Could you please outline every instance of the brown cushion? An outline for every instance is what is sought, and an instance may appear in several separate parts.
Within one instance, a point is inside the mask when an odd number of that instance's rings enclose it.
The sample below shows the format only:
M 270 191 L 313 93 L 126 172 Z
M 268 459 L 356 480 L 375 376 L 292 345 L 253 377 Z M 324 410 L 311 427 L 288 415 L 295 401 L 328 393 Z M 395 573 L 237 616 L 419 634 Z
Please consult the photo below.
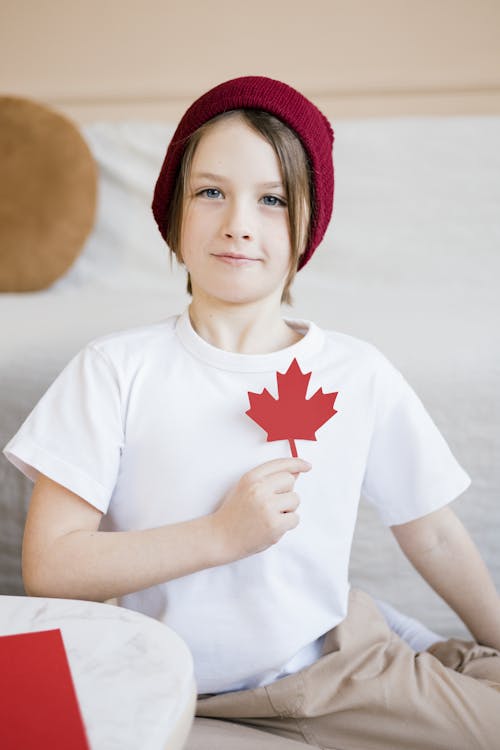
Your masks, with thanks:
M 82 248 L 94 224 L 97 188 L 97 168 L 89 149 L 75 125 L 63 116 L 38 103 L 18 97 L 0 96 L 0 159 L 1 169 L 0 192 L 0 292 L 34 291 L 48 287 L 70 267 Z

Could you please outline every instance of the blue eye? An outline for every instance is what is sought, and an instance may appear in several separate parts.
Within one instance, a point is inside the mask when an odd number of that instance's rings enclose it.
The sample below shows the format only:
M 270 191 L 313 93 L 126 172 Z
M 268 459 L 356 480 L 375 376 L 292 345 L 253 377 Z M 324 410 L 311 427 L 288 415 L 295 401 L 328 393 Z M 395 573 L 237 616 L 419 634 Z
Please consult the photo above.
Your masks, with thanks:
M 286 206 L 286 202 L 282 199 L 276 196 L 270 195 L 265 195 L 262 200 L 264 201 L 268 200 L 272 202 L 265 202 L 265 205 L 272 206 Z
M 201 190 L 199 193 L 196 194 L 209 198 L 217 198 L 222 194 L 219 190 L 211 188 Z M 216 194 L 218 195 L 213 195 Z

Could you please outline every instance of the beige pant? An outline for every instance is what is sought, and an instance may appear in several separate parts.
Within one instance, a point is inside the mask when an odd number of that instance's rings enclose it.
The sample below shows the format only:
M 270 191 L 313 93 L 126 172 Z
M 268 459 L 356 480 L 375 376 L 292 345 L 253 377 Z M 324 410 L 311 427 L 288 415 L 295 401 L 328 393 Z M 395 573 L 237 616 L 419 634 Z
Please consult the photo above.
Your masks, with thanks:
M 500 652 L 469 641 L 454 639 L 434 644 L 429 650 L 417 654 L 398 636 L 391 631 L 372 598 L 360 590 L 351 590 L 348 615 L 342 623 L 327 634 L 321 658 L 309 667 L 261 688 L 198 697 L 195 720 L 184 750 L 293 750 L 310 746 L 340 750 L 500 750 Z

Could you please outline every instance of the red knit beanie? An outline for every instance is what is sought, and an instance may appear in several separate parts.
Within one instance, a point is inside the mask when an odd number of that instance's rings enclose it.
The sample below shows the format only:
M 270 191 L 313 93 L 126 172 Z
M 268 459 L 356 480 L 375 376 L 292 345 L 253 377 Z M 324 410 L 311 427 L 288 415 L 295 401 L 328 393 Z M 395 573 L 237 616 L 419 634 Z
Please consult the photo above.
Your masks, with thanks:
M 331 217 L 333 205 L 334 179 L 332 152 L 334 133 L 328 120 L 315 105 L 297 91 L 285 83 L 262 76 L 249 76 L 233 79 L 218 85 L 199 97 L 188 109 L 182 118 L 170 142 L 155 188 L 152 206 L 154 216 L 162 235 L 166 240 L 167 226 L 167 207 L 172 197 L 183 154 L 190 136 L 202 125 L 217 115 L 230 110 L 245 108 L 264 110 L 279 118 L 297 134 L 309 158 L 315 198 L 311 220 L 310 239 L 298 265 L 299 270 L 306 264 L 323 237 Z

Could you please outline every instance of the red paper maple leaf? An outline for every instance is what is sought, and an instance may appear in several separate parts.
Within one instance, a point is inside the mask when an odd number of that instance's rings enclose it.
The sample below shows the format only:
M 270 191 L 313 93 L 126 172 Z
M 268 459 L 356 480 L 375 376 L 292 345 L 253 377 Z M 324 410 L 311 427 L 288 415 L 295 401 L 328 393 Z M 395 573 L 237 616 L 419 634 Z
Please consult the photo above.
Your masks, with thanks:
M 276 372 L 279 397 L 275 399 L 265 388 L 261 394 L 248 392 L 251 409 L 244 412 L 268 433 L 267 441 L 289 440 L 292 456 L 297 457 L 295 439 L 316 440 L 315 431 L 338 412 L 333 408 L 338 392 L 323 393 L 322 388 L 318 389 L 310 399 L 306 399 L 306 393 L 311 373 L 302 373 L 295 357 L 285 374 Z

